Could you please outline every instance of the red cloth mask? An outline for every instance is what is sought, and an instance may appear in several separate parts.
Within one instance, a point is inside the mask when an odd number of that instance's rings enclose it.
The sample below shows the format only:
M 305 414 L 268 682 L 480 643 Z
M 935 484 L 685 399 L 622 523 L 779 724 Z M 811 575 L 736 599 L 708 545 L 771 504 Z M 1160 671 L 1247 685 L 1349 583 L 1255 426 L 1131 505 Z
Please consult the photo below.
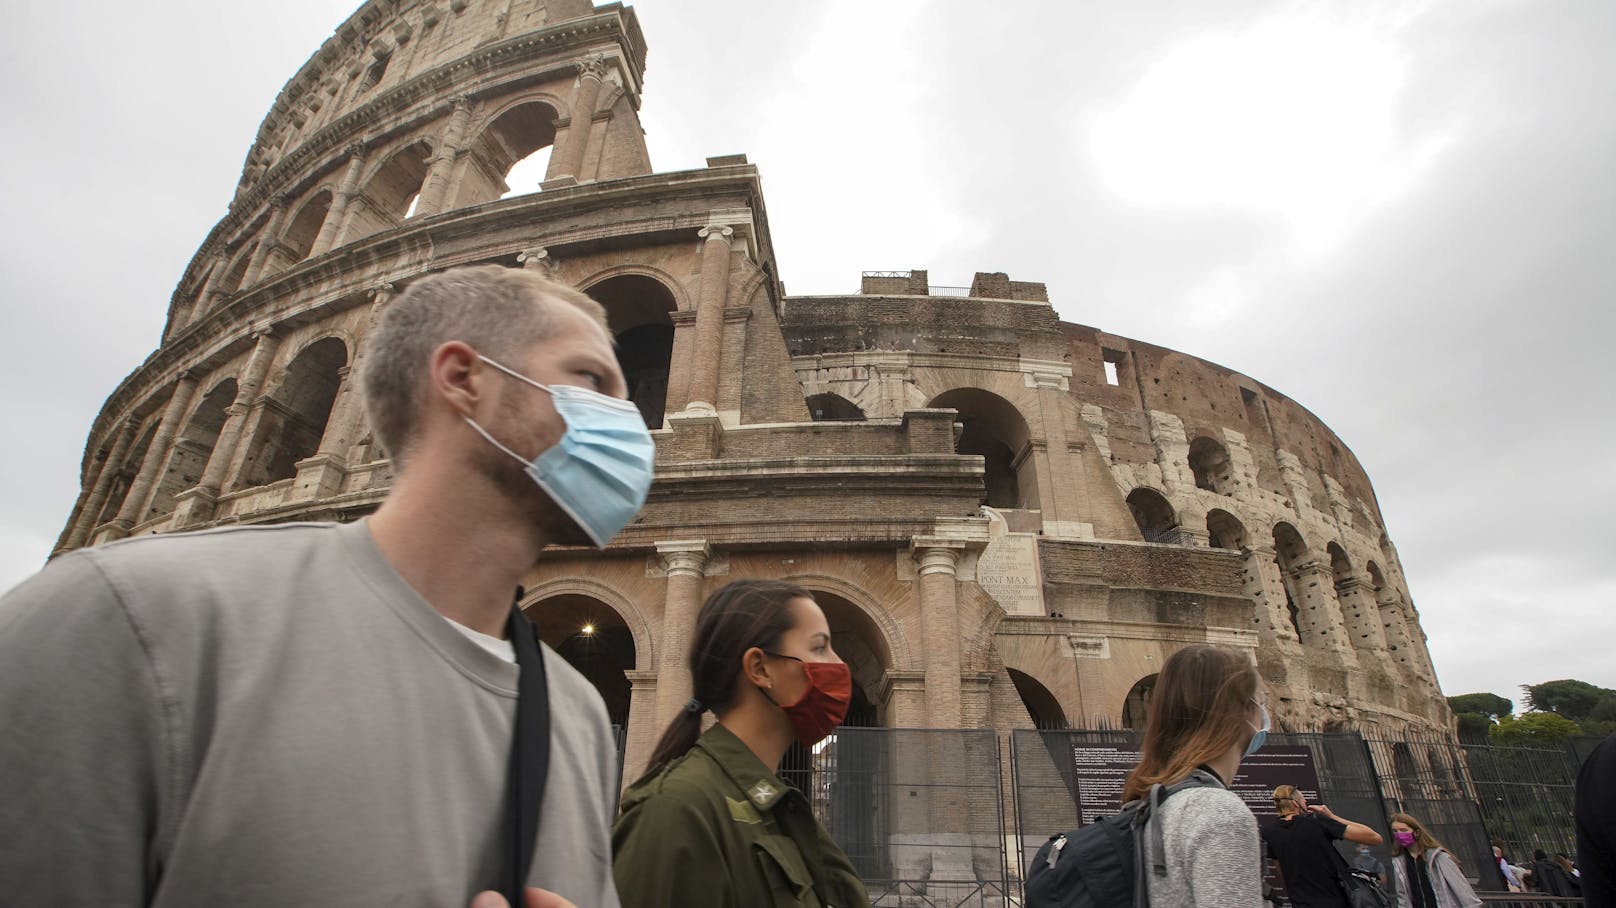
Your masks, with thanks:
M 770 652 L 776 657 L 795 660 L 802 666 L 809 685 L 799 700 L 791 704 L 776 703 L 787 715 L 795 731 L 796 740 L 805 748 L 810 748 L 826 737 L 842 723 L 850 706 L 852 689 L 851 672 L 844 662 L 807 662 L 795 657 Z M 766 690 L 764 695 L 774 702 Z

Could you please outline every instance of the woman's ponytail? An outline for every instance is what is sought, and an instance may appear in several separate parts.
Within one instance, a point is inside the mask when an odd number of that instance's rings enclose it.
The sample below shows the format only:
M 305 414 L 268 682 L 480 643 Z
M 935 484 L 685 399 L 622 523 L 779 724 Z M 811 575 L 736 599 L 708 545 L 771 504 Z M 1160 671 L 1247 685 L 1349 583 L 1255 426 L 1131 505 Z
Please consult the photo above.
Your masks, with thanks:
M 700 737 L 703 708 L 697 700 L 691 700 L 668 725 L 653 751 L 648 764 L 647 775 L 688 752 Z

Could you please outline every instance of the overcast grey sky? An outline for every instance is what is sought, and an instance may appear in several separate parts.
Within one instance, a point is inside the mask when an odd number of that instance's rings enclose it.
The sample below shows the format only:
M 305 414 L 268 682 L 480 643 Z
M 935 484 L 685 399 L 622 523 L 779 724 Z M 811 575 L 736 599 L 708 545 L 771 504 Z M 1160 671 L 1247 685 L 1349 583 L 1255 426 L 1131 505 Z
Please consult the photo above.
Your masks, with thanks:
M 647 0 L 635 3 L 650 47 L 642 114 L 656 170 L 699 168 L 707 155 L 743 152 L 761 169 L 782 277 L 792 294 L 852 292 L 862 270 L 929 268 L 933 284 L 964 285 L 978 269 L 1046 283 L 1062 318 L 1195 354 L 1244 372 L 1301 402 L 1335 429 L 1367 468 L 1412 586 L 1446 694 L 1488 690 L 1518 700 L 1516 685 L 1572 676 L 1616 688 L 1616 560 L 1610 556 L 1616 371 L 1604 349 L 1616 324 L 1616 5 L 1606 0 L 1444 0 L 1319 4 L 1282 0 L 972 3 Z M 14 438 L 0 453 L 0 590 L 41 565 L 73 505 L 85 435 L 105 396 L 156 347 L 171 291 L 197 246 L 227 207 L 251 140 L 277 92 L 355 6 L 352 0 L 280 0 L 276 4 L 157 0 L 139 5 L 12 4 L 0 42 L 0 191 L 1 305 L 10 355 L 0 361 L 0 407 Z

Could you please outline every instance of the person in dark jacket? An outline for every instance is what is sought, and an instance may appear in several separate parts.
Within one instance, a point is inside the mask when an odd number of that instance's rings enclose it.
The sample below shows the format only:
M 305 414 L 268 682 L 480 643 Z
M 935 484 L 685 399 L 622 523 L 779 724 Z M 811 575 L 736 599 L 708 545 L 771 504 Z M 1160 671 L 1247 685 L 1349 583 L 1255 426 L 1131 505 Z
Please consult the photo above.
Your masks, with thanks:
M 1533 890 L 1554 896 L 1567 897 L 1580 895 L 1580 886 L 1574 887 L 1570 875 L 1551 859 L 1543 849 L 1536 849 L 1533 854 L 1533 860 L 1529 868 L 1531 875 L 1531 885 Z
M 1616 734 L 1612 734 L 1599 744 L 1585 760 L 1578 774 L 1575 792 L 1575 812 L 1577 836 L 1577 864 L 1581 871 L 1579 880 L 1587 906 L 1616 906 Z
M 650 758 L 648 772 L 625 792 L 613 834 L 614 875 L 624 908 L 751 908 L 755 906 L 818 908 L 869 908 L 868 896 L 849 860 L 813 816 L 805 794 L 780 779 L 776 768 L 793 741 L 810 750 L 839 726 L 851 701 L 851 674 L 832 648 L 827 620 L 808 591 L 788 583 L 764 580 L 733 581 L 712 595 L 699 610 L 689 658 L 694 697 L 667 729 Z M 718 722 L 701 734 L 702 713 L 711 708 Z

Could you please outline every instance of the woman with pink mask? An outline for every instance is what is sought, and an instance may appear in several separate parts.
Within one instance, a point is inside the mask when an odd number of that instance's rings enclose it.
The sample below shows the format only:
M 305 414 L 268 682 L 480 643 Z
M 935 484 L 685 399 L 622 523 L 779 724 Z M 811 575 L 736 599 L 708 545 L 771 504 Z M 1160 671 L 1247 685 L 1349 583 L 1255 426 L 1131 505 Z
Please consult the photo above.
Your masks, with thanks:
M 1456 859 L 1440 844 L 1418 820 L 1406 813 L 1392 814 L 1390 827 L 1393 838 L 1393 866 L 1397 899 L 1400 908 L 1478 908 L 1482 903 L 1461 870 Z

